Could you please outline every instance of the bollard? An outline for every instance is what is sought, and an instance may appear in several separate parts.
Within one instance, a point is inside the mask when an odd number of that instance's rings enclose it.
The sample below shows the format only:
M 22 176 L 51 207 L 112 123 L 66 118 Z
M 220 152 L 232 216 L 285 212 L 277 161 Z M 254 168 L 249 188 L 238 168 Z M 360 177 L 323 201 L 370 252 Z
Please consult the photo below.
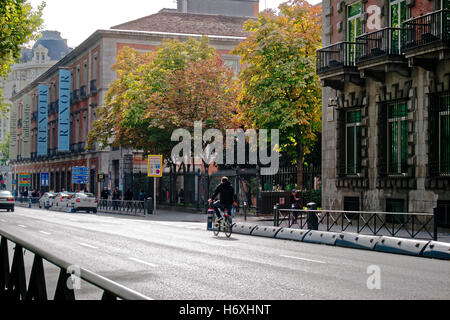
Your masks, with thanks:
M 154 211 L 153 205 L 153 201 L 152 197 L 148 197 L 150 198 L 147 198 L 147 214 L 152 215 L 153 215 L 153 209 Z
M 314 212 L 308 212 L 307 217 L 307 222 L 309 231 L 310 230 L 318 230 L 318 218 L 316 213 Z M 317 204 L 313 202 L 307 204 L 307 210 L 310 211 L 317 210 Z
M 211 231 L 213 228 L 213 221 L 214 215 L 215 213 L 213 209 L 208 209 L 207 222 L 207 230 Z
M 31 197 L 29 197 L 28 205 L 28 209 L 29 208 L 33 207 L 31 205 L 31 201 L 32 201 Z
M 274 204 L 274 226 L 277 227 L 279 226 L 279 208 L 278 210 L 279 205 L 278 202 L 275 206 Z

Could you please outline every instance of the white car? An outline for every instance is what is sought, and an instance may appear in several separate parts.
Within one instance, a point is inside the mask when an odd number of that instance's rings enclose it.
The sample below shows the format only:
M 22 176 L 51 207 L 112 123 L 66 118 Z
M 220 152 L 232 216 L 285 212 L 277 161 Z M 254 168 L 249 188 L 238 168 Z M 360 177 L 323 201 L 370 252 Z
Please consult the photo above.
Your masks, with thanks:
M 71 198 L 75 193 L 71 192 L 59 192 L 53 200 L 53 207 L 56 208 L 63 208 L 63 209 L 68 207 L 68 203 Z
M 14 198 L 10 191 L 5 191 L 7 190 L 3 191 L 0 191 L 0 209 L 6 209 L 9 213 L 9 211 L 14 212 L 15 199 Z
M 48 208 L 52 206 L 53 204 L 53 200 L 55 199 L 56 195 L 55 193 L 51 192 L 46 192 L 39 200 L 39 208 Z
M 73 209 L 74 212 L 81 211 L 83 211 L 97 213 L 97 209 L 98 201 L 95 196 L 91 193 L 87 193 L 82 192 L 78 193 L 75 193 L 69 201 L 69 207 Z

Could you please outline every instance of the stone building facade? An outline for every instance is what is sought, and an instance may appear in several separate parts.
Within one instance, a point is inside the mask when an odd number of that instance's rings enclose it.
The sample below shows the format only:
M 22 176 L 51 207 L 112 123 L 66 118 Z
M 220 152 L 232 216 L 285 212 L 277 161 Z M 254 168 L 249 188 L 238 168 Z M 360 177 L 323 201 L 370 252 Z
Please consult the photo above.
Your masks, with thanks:
M 323 194 L 322 204 L 325 209 L 376 211 L 424 212 L 431 213 L 437 207 L 440 225 L 450 226 L 450 75 L 449 44 L 450 34 L 448 22 L 450 18 L 449 2 L 441 0 L 367 0 L 355 1 L 324 0 L 323 5 L 323 48 L 317 51 L 317 71 L 323 87 Z
M 18 181 L 20 173 L 31 173 L 32 189 L 41 189 L 39 178 L 40 173 L 50 173 L 50 191 L 85 189 L 98 195 L 104 186 L 111 188 L 118 187 L 123 191 L 133 187 L 132 180 L 126 178 L 135 173 L 146 176 L 147 168 L 139 151 L 123 148 L 114 148 L 86 150 L 86 137 L 97 117 L 98 107 L 102 105 L 110 84 L 118 77 L 112 69 L 119 51 L 126 46 L 141 51 L 153 51 L 167 39 L 177 39 L 183 41 L 192 38 L 208 37 L 211 45 L 230 67 L 239 67 L 239 57 L 229 54 L 246 36 L 242 28 L 247 18 L 211 15 L 182 14 L 172 10 L 163 10 L 159 13 L 113 27 L 108 30 L 98 30 L 76 48 L 48 70 L 11 98 L 18 116 L 11 121 L 17 121 L 17 128 L 15 132 L 17 143 L 11 164 L 14 180 Z M 58 77 L 60 69 L 67 69 L 71 71 L 70 132 L 70 152 L 59 152 L 58 147 L 58 87 Z M 38 104 L 37 100 L 39 84 L 47 84 L 49 88 L 48 127 L 48 156 L 37 156 Z M 22 146 L 24 138 L 22 111 L 25 96 L 32 96 L 31 137 L 31 157 L 25 157 Z M 89 167 L 90 173 L 89 184 L 81 186 L 72 184 L 72 169 L 75 165 Z M 97 181 L 99 174 L 106 174 L 106 180 L 101 182 Z M 216 28 L 222 24 L 228 27 L 221 29 Z
M 71 51 L 67 44 L 67 40 L 62 38 L 58 31 L 46 30 L 42 32 L 42 37 L 36 41 L 32 48 L 24 48 L 19 62 L 11 66 L 11 71 L 5 80 L 0 81 L 3 91 L 6 104 L 11 104 L 11 97 L 21 90 L 56 63 Z M 0 142 L 4 142 L 6 135 L 10 130 L 9 125 L 9 113 L 1 115 L 0 126 Z

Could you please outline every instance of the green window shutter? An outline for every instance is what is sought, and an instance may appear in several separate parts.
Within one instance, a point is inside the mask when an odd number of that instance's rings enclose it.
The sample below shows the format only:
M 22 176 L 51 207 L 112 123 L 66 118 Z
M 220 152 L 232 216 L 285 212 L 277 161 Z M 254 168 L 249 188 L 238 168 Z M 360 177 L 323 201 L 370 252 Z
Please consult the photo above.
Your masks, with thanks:
M 355 111 L 350 111 L 346 113 L 346 122 L 347 126 L 346 133 L 346 164 L 347 174 L 356 174 L 361 172 L 361 142 L 362 138 L 361 135 L 362 131 L 361 126 L 361 113 L 360 109 Z
M 388 143 L 389 161 L 388 172 L 392 174 L 407 173 L 408 148 L 408 132 L 406 115 L 407 117 L 407 108 L 406 103 L 397 103 L 389 106 L 388 115 Z
M 354 166 L 355 166 L 354 160 L 355 154 L 355 147 L 354 143 L 355 137 L 355 127 L 348 127 L 347 130 L 347 172 L 348 174 L 352 174 L 356 173 L 355 170 Z

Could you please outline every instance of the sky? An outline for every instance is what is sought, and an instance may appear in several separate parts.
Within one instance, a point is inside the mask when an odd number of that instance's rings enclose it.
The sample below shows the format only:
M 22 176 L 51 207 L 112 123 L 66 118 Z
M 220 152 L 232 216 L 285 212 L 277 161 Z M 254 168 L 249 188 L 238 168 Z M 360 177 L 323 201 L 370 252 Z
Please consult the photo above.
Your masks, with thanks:
M 108 29 L 115 25 L 156 13 L 163 8 L 176 8 L 176 0 L 170 0 L 75 0 L 45 0 L 46 4 L 44 11 L 44 30 L 55 30 L 59 31 L 64 39 L 67 39 L 69 47 L 74 48 L 80 44 L 98 29 Z M 260 11 L 266 8 L 277 8 L 279 4 L 287 1 L 285 0 L 260 0 Z M 43 0 L 30 0 L 31 4 L 36 8 Z M 320 2 L 320 0 L 311 0 L 310 3 L 315 4 Z

